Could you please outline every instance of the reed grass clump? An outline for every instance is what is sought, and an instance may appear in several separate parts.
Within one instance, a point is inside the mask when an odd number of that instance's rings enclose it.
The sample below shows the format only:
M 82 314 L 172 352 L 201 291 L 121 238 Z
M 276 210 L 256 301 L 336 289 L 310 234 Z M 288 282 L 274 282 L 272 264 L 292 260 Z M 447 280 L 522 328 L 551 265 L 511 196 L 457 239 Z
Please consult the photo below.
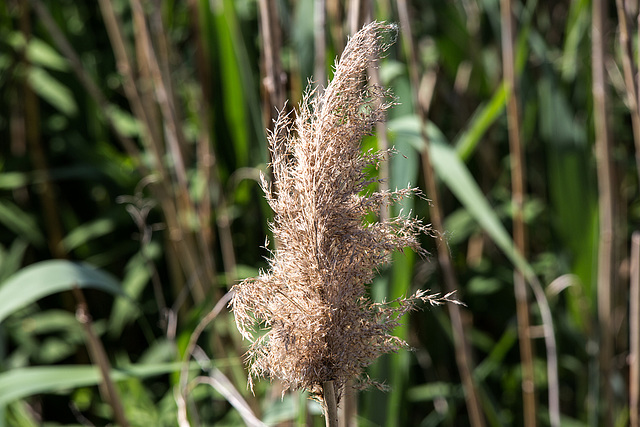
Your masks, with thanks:
M 369 84 L 365 73 L 388 47 L 386 40 L 395 38 L 395 25 L 374 22 L 365 26 L 350 39 L 336 67 L 333 79 L 324 90 L 307 90 L 294 121 L 289 114 L 281 112 L 269 137 L 273 183 L 262 177 L 262 187 L 275 214 L 271 225 L 277 248 L 271 254 L 270 269 L 235 286 L 231 304 L 239 331 L 252 343 L 246 356 L 250 371 L 249 384 L 257 377 L 278 378 L 286 389 L 307 389 L 314 398 L 322 400 L 323 384 L 332 380 L 338 399 L 346 382 L 353 378 L 367 379 L 362 372 L 380 355 L 407 347 L 407 343 L 391 334 L 402 316 L 422 301 L 436 305 L 449 298 L 419 291 L 409 297 L 385 303 L 372 302 L 367 295 L 367 288 L 379 268 L 389 262 L 392 251 L 410 248 L 423 255 L 425 251 L 419 246 L 418 235 L 430 232 L 430 227 L 409 215 L 371 223 L 364 218 L 403 198 L 420 193 L 416 188 L 369 192 L 364 190 L 377 180 L 368 176 L 367 171 L 377 167 L 390 153 L 386 151 L 361 152 L 361 137 L 371 133 L 376 123 L 384 120 L 386 110 L 394 104 L 390 94 L 381 87 Z

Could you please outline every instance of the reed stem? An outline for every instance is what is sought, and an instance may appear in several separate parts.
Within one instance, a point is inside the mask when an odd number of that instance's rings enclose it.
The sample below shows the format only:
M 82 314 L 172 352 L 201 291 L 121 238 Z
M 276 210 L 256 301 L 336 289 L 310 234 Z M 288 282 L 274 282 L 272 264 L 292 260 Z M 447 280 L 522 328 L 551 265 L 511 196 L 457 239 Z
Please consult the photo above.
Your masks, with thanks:
M 609 109 L 605 65 L 606 6 L 604 0 L 594 0 L 592 6 L 592 83 L 597 170 L 599 191 L 599 210 L 600 216 L 598 258 L 598 317 L 600 328 L 600 376 L 603 395 L 600 399 L 605 409 L 604 425 L 613 425 L 613 391 L 611 385 L 612 362 L 614 351 L 612 308 L 613 284 L 615 280 L 614 225 L 614 197 L 613 174 L 611 154 L 611 142 L 608 118 Z
M 630 263 L 631 275 L 630 281 L 629 330 L 630 341 L 629 360 L 629 397 L 630 419 L 630 427 L 640 427 L 640 318 L 640 231 L 635 231 L 632 236 L 631 259 Z
M 326 427 L 338 427 L 338 420 L 337 403 L 335 390 L 333 381 L 326 381 L 323 385 L 324 408 L 325 414 Z
M 512 0 L 501 0 L 501 11 L 503 78 L 508 88 L 507 113 L 512 184 L 513 228 L 514 243 L 521 254 L 526 257 L 527 249 L 527 234 L 523 216 L 525 192 L 525 161 L 524 157 L 519 104 L 519 87 L 515 69 L 515 62 Z M 529 427 L 534 427 L 536 423 L 536 403 L 533 362 L 534 358 L 530 335 L 530 318 L 527 289 L 524 274 L 516 269 L 514 273 L 514 289 L 516 304 L 519 342 L 523 375 L 521 386 L 523 399 L 524 415 L 524 426 Z

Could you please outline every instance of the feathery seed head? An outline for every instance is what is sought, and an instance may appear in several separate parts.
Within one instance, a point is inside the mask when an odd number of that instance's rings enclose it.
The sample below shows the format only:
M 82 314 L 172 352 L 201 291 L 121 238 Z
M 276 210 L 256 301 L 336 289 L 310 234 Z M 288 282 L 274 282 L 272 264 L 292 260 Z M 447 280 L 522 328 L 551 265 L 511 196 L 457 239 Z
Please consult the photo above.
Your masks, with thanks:
M 361 137 L 371 133 L 376 123 L 384 120 L 385 112 L 393 103 L 384 88 L 368 84 L 366 71 L 386 49 L 385 34 L 395 36 L 396 26 L 375 22 L 365 26 L 351 38 L 335 68 L 334 78 L 322 92 L 306 92 L 295 120 L 281 112 L 269 137 L 273 185 L 262 176 L 262 187 L 275 216 L 271 227 L 278 247 L 272 253 L 269 270 L 234 287 L 235 293 L 231 303 L 237 325 L 242 335 L 252 343 L 246 357 L 250 370 L 249 384 L 256 377 L 278 378 L 288 388 L 308 390 L 314 398 L 321 399 L 323 382 L 333 381 L 339 394 L 347 380 L 360 377 L 364 371 L 379 355 L 406 347 L 407 343 L 389 333 L 398 325 L 398 319 L 422 300 L 436 304 L 443 298 L 420 291 L 408 298 L 385 303 L 373 303 L 367 296 L 366 287 L 372 280 L 377 269 L 388 262 L 391 252 L 408 247 L 423 254 L 416 236 L 430 229 L 415 218 L 402 216 L 371 224 L 363 221 L 367 214 L 419 191 L 413 188 L 362 195 L 363 191 L 371 181 L 365 171 L 383 161 L 389 152 L 361 152 Z

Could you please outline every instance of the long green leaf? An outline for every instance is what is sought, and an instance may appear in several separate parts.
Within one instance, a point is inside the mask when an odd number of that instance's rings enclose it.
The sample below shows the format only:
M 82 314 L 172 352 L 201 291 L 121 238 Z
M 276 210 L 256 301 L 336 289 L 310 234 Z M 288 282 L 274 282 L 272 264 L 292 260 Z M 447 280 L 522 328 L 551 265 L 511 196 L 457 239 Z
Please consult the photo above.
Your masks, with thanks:
M 29 68 L 28 81 L 36 93 L 54 107 L 67 116 L 75 116 L 78 110 L 76 102 L 70 89 L 61 83 L 50 74 L 43 68 L 34 67 Z
M 0 286 L 0 322 L 15 311 L 48 295 L 78 287 L 99 289 L 115 295 L 124 295 L 117 280 L 106 272 L 98 270 L 87 264 L 58 260 L 48 260 L 24 268 L 11 277 Z
M 103 381 L 98 367 L 93 366 L 42 366 L 18 368 L 0 374 L 0 407 L 12 402 L 35 394 L 57 392 L 67 389 L 95 385 Z M 133 377 L 142 378 L 179 371 L 181 367 L 181 362 L 141 365 L 135 365 L 125 368 L 113 369 L 111 375 L 114 381 L 118 381 Z
M 33 215 L 20 209 L 17 205 L 8 200 L 0 200 L 0 223 L 6 226 L 17 234 L 25 238 L 31 243 L 38 246 L 42 245 L 44 242 L 44 238 L 38 227 Z
M 116 224 L 114 218 L 100 218 L 81 225 L 75 228 L 63 239 L 62 244 L 67 251 L 71 251 L 85 244 L 93 239 L 100 237 L 113 232 L 116 228 Z
M 474 151 L 484 135 L 490 127 L 502 113 L 506 104 L 507 96 L 506 85 L 500 85 L 487 105 L 481 105 L 476 111 L 466 131 L 460 135 L 456 144 L 456 151 L 461 158 L 466 161 Z
M 450 145 L 441 131 L 434 124 L 429 123 L 425 129 L 430 141 L 430 153 L 433 165 L 437 175 L 459 200 L 467 210 L 517 268 L 524 272 L 528 276 L 533 275 L 533 269 L 520 253 L 516 251 L 512 239 L 466 166 L 460 158 L 455 149 Z M 415 116 L 395 120 L 388 124 L 393 133 L 403 134 L 405 138 L 409 138 L 416 143 L 422 143 L 419 119 Z
M 489 235 L 496 244 L 513 263 L 519 269 L 528 276 L 533 272 L 532 268 L 520 253 L 516 251 L 513 241 L 466 166 L 461 160 L 454 149 L 447 143 L 445 137 L 435 125 L 429 123 L 427 130 L 431 143 L 430 148 L 430 153 L 433 159 L 434 168 L 437 174 L 452 192 Z

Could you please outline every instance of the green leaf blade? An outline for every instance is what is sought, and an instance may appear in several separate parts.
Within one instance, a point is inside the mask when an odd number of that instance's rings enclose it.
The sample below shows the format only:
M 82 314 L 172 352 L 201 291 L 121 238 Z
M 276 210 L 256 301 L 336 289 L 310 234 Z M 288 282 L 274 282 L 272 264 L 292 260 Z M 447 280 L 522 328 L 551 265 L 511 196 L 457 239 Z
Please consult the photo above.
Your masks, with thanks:
M 21 270 L 0 285 L 0 323 L 13 312 L 48 295 L 71 289 L 75 287 L 98 289 L 116 295 L 123 295 L 118 281 L 110 275 L 103 271 L 94 268 L 88 264 L 72 262 L 63 260 L 49 260 L 32 265 Z

